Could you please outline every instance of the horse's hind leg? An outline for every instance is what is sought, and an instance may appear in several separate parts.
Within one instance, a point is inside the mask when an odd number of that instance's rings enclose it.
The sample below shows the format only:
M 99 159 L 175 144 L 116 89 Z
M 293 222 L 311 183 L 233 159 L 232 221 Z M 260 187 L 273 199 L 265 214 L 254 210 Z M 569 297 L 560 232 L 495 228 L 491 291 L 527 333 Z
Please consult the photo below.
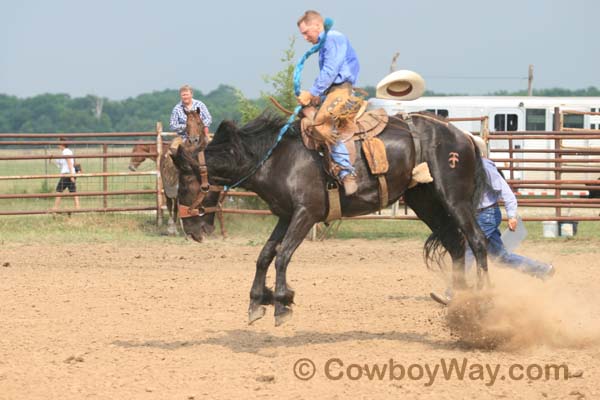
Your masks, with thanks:
M 276 273 L 276 281 L 274 297 L 275 313 L 275 326 L 279 326 L 288 320 L 292 314 L 291 306 L 294 299 L 294 291 L 288 287 L 286 277 L 287 268 L 290 260 L 294 252 L 306 237 L 312 226 L 318 221 L 311 217 L 305 209 L 300 209 L 294 213 L 286 233 L 283 239 L 275 261 Z
M 266 287 L 266 276 L 268 268 L 275 256 L 277 247 L 286 233 L 289 224 L 288 220 L 280 218 L 276 226 L 267 242 L 262 249 L 256 263 L 256 270 L 254 279 L 250 293 L 250 301 L 248 313 L 250 324 L 264 316 L 266 310 L 265 305 L 273 304 L 273 291 Z
M 454 215 L 460 229 L 463 233 L 474 255 L 477 262 L 478 288 L 482 288 L 484 284 L 490 284 L 487 261 L 487 241 L 477 222 L 470 202 L 466 202 L 453 208 L 452 214 Z

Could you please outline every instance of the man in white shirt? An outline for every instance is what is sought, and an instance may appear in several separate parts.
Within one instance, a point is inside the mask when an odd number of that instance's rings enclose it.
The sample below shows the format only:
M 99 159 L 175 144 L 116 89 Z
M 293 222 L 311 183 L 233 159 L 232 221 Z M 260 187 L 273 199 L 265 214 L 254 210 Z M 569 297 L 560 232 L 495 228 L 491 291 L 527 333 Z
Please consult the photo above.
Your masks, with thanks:
M 60 170 L 60 173 L 65 175 L 60 178 L 56 188 L 56 192 L 61 193 L 66 189 L 68 189 L 70 193 L 75 193 L 76 189 L 75 176 L 67 176 L 76 174 L 75 167 L 75 161 L 73 157 L 73 151 L 68 148 L 68 144 L 65 143 L 66 139 L 61 137 L 58 145 L 64 158 L 56 160 L 56 164 Z M 57 210 L 60 204 L 61 198 L 56 196 L 53 210 Z M 76 210 L 80 208 L 79 197 L 77 196 L 73 196 Z

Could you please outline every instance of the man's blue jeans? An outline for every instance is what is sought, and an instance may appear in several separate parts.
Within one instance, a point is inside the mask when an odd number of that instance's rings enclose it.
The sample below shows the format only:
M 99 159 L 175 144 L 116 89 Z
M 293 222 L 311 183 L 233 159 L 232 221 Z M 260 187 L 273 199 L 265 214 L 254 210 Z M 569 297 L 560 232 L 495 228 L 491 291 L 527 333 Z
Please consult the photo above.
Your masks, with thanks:
M 491 207 L 483 210 L 478 213 L 477 218 L 478 223 L 481 229 L 488 240 L 487 251 L 490 258 L 504 266 L 516 269 L 523 272 L 543 279 L 551 269 L 551 265 L 522 256 L 508 252 L 504 246 L 499 228 L 502 218 L 500 208 L 496 205 L 495 207 Z M 466 259 L 467 270 L 472 265 L 474 258 L 473 253 L 467 244 Z
M 342 169 L 339 174 L 339 178 L 342 179 L 350 173 L 354 173 L 354 169 L 350 161 L 350 157 L 347 149 L 345 144 L 340 140 L 331 146 L 331 154 L 333 161 L 339 165 Z

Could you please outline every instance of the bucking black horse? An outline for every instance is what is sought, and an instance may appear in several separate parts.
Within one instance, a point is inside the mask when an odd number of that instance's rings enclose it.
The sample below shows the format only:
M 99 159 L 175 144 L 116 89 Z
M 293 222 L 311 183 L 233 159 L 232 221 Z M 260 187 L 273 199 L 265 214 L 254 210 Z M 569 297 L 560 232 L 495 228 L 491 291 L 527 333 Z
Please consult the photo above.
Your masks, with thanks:
M 231 185 L 250 174 L 240 187 L 257 193 L 268 205 L 278 222 L 257 259 L 255 277 L 250 291 L 249 324 L 264 316 L 267 305 L 274 304 L 275 326 L 279 325 L 291 317 L 294 292 L 287 285 L 286 272 L 292 255 L 305 238 L 314 224 L 325 220 L 329 209 L 326 188 L 328 180 L 320 154 L 305 147 L 300 136 L 300 125 L 297 120 L 274 149 L 271 156 L 254 172 L 267 152 L 274 146 L 279 132 L 286 121 L 280 117 L 264 114 L 240 128 L 230 121 L 223 122 L 204 151 L 209 181 L 215 185 Z M 424 253 L 427 264 L 440 263 L 444 249 L 451 256 L 453 264 L 453 284 L 456 289 L 466 287 L 464 272 L 465 238 L 473 251 L 478 264 L 478 285 L 482 286 L 488 281 L 487 268 L 486 240 L 476 221 L 475 212 L 486 180 L 478 149 L 466 134 L 452 125 L 428 115 L 411 113 L 414 134 L 420 138 L 420 145 L 416 147 L 407 124 L 398 117 L 391 117 L 385 129 L 378 137 L 384 142 L 389 162 L 389 169 L 385 176 L 388 188 L 390 205 L 402 196 L 418 217 L 426 223 L 432 232 L 425 244 Z M 355 165 L 358 177 L 358 192 L 351 197 L 340 195 L 342 215 L 346 217 L 373 213 L 380 208 L 377 179 L 369 172 L 361 146 L 356 143 L 358 155 Z M 178 194 L 180 204 L 201 206 L 196 200 L 201 192 L 201 170 L 198 158 L 201 147 L 184 144 L 172 155 L 174 163 L 180 171 Z M 426 161 L 434 181 L 408 188 L 415 163 L 418 159 Z M 199 216 L 182 220 L 185 232 L 196 239 L 201 233 L 203 217 L 201 212 Z M 274 292 L 266 286 L 266 273 L 275 258 L 276 279 Z

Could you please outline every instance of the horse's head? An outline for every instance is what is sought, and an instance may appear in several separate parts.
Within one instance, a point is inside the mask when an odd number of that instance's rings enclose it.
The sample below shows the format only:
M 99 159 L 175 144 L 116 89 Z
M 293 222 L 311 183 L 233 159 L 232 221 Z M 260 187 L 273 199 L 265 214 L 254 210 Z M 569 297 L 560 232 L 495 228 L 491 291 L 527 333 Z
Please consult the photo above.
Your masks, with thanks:
M 130 162 L 128 167 L 130 171 L 136 171 L 139 166 L 146 158 L 146 156 L 142 155 L 135 155 L 130 158 Z M 137 154 L 148 153 L 148 146 L 143 144 L 135 144 L 132 150 L 132 154 Z
M 184 108 L 184 111 L 187 117 L 186 128 L 187 133 L 189 142 L 195 145 L 200 145 L 206 146 L 207 142 L 207 139 L 204 133 L 205 126 L 200 116 L 200 108 L 196 108 L 195 110 L 189 111 Z
M 174 164 L 179 172 L 178 201 L 181 209 L 188 210 L 187 215 L 191 210 L 195 215 L 191 216 L 179 214 L 183 225 L 184 232 L 194 240 L 201 242 L 204 235 L 211 234 L 214 230 L 214 212 L 206 213 L 206 210 L 217 205 L 219 197 L 219 193 L 213 191 L 203 192 L 201 186 L 200 166 L 197 159 L 198 153 L 204 148 L 200 145 L 196 145 L 189 143 L 185 143 L 178 146 L 177 150 L 170 150 L 170 155 Z M 205 196 L 200 204 L 196 204 L 204 193 Z

